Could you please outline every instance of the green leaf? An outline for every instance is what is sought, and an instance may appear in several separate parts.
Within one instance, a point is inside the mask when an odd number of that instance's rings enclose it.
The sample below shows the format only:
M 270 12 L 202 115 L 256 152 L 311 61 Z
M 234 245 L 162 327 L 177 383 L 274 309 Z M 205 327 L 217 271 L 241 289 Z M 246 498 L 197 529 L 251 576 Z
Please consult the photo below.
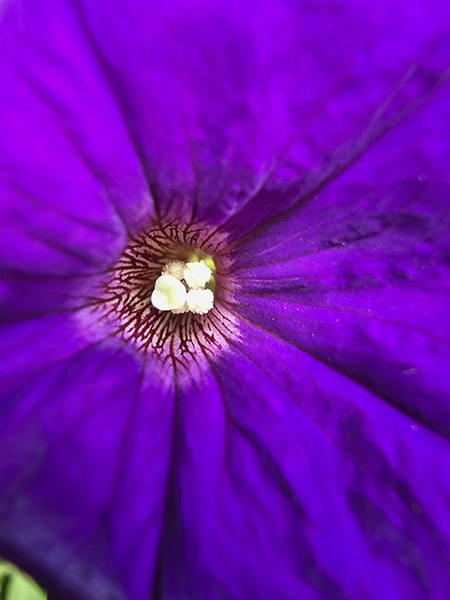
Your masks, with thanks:
M 23 573 L 10 563 L 0 561 L 0 600 L 46 600 L 47 596 L 29 576 Z

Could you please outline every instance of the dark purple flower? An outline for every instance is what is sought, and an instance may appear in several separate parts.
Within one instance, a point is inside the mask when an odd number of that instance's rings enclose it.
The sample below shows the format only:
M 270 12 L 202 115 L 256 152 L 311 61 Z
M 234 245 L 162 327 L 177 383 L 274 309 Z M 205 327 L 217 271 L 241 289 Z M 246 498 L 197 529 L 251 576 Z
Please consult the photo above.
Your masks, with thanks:
M 445 600 L 450 594 L 450 289 L 450 43 L 446 2 L 433 0 L 205 2 L 132 0 L 27 0 L 3 2 L 0 29 L 0 261 L 1 267 L 0 554 L 24 568 L 59 600 L 399 600 Z M 214 259 L 214 307 L 205 314 L 161 312 L 151 304 L 151 295 L 164 266 L 175 260 L 187 261 L 191 255 Z

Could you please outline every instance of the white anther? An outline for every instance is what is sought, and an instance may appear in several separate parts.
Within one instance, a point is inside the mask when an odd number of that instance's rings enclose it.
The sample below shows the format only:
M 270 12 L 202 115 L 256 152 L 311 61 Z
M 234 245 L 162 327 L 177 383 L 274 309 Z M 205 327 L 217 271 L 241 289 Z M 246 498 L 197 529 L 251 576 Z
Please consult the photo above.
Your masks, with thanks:
M 181 261 L 173 261 L 166 264 L 162 270 L 162 274 L 167 274 L 171 275 L 177 279 L 181 281 L 184 275 L 185 263 Z
M 151 301 L 154 307 L 162 311 L 167 311 L 180 308 L 185 304 L 187 293 L 184 285 L 178 279 L 171 275 L 167 274 L 163 274 L 156 280 L 154 289 L 151 296 Z
M 190 289 L 197 289 L 202 288 L 211 280 L 212 270 L 202 261 L 197 262 L 189 262 L 185 264 L 184 268 L 183 277 Z
M 183 314 L 189 312 L 189 308 L 187 302 L 185 302 L 182 306 L 176 309 L 172 309 L 172 311 L 171 312 L 175 314 Z
M 214 296 L 212 291 L 208 289 L 197 289 L 193 290 L 190 290 L 187 294 L 186 300 L 187 306 L 190 312 L 198 314 L 204 314 L 208 312 L 213 308 L 214 300 Z

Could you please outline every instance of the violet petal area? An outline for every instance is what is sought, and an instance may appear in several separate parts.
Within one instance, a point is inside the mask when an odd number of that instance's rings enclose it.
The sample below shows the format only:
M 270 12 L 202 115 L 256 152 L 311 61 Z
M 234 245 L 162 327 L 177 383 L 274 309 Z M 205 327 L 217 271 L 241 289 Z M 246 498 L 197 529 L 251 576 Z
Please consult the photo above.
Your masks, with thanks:
M 56 600 L 448 600 L 450 587 L 450 26 L 447 3 L 440 0 L 259 1 L 237 2 L 118 0 L 5 0 L 0 7 L 0 557 L 28 572 Z

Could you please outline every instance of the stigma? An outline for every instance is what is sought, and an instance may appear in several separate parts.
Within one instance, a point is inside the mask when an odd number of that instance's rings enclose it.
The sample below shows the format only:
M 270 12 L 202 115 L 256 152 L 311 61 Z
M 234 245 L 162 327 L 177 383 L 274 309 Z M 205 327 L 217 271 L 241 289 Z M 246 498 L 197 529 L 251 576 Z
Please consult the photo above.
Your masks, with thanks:
M 156 280 L 151 297 L 151 304 L 160 311 L 170 311 L 176 314 L 185 313 L 206 314 L 214 307 L 214 294 L 212 289 L 214 281 L 212 269 L 202 260 L 187 262 L 178 260 L 167 263 L 163 268 L 161 274 Z

